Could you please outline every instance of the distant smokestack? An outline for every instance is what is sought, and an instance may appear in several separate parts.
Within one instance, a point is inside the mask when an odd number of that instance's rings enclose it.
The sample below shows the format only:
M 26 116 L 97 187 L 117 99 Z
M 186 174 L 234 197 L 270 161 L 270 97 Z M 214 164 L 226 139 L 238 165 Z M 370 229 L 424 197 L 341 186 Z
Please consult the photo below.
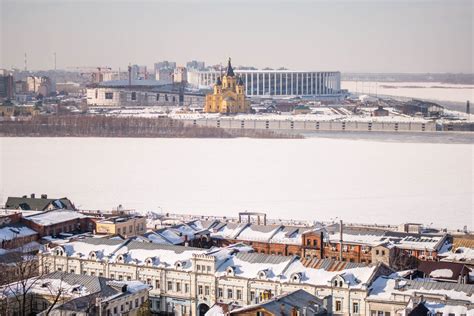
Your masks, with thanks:
M 340 220 L 340 261 L 344 260 L 343 259 L 343 222 L 344 221 Z
M 471 101 L 467 100 L 466 107 L 466 113 L 469 114 L 470 114 L 470 102 Z

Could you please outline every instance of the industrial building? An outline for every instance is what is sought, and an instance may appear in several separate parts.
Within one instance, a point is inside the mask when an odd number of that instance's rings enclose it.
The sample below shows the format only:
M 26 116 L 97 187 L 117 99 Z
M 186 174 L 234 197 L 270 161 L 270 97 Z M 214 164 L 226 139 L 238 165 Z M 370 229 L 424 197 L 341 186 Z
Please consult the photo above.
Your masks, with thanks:
M 91 85 L 87 87 L 87 102 L 88 106 L 97 107 L 123 107 L 136 106 L 140 107 L 153 106 L 174 107 L 178 106 L 195 107 L 202 108 L 204 103 L 205 95 L 200 93 L 192 93 L 185 90 L 183 85 L 179 84 L 172 84 L 165 82 L 154 80 L 117 80 Z
M 247 96 L 252 97 L 259 97 L 266 96 L 279 97 L 306 96 L 324 100 L 338 99 L 342 98 L 344 94 L 341 88 L 341 76 L 340 72 L 293 71 L 287 70 L 249 70 L 235 69 L 236 76 L 240 76 L 244 84 Z M 192 87 L 202 89 L 210 89 L 217 80 L 218 77 L 222 75 L 220 71 L 216 70 L 206 70 L 202 71 L 188 70 L 188 82 Z

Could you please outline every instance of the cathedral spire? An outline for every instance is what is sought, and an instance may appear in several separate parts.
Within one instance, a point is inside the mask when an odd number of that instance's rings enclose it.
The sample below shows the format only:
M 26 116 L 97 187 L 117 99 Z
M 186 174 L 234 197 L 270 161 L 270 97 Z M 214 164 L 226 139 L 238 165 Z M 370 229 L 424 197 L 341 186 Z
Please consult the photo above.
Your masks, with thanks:
M 227 69 L 226 74 L 226 76 L 229 76 L 234 77 L 235 76 L 231 63 L 231 59 L 229 56 Z

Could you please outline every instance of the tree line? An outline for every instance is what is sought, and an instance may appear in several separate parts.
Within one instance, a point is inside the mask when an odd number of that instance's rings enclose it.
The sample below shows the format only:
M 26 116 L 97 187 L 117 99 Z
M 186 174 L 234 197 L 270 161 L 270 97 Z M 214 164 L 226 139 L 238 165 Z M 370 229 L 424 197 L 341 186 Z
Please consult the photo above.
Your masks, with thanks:
M 263 130 L 232 130 L 213 127 L 187 126 L 181 121 L 168 118 L 121 117 L 101 115 L 63 115 L 47 116 L 39 115 L 27 120 L 7 120 L 0 122 L 0 136 L 31 137 L 143 137 L 148 137 L 157 138 L 161 137 L 170 138 L 225 138 L 242 137 L 265 138 L 302 138 L 301 136 L 292 134 L 286 134 Z

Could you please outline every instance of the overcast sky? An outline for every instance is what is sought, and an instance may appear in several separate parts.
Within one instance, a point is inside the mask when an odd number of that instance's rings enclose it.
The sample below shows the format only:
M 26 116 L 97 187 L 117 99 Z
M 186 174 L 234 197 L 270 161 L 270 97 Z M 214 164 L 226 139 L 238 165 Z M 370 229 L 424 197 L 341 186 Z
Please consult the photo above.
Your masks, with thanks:
M 473 12 L 474 0 L 460 1 L 290 1 L 120 1 L 99 1 L 1 0 L 1 68 L 24 67 L 24 52 L 28 55 L 28 69 L 53 69 L 53 53 L 57 52 L 57 66 L 62 69 L 75 66 L 109 66 L 124 69 L 129 63 L 150 65 L 159 60 L 171 60 L 181 64 L 193 59 L 204 60 L 208 64 L 224 63 L 230 55 L 235 64 L 274 68 L 284 66 L 291 69 L 379 72 L 473 72 Z

